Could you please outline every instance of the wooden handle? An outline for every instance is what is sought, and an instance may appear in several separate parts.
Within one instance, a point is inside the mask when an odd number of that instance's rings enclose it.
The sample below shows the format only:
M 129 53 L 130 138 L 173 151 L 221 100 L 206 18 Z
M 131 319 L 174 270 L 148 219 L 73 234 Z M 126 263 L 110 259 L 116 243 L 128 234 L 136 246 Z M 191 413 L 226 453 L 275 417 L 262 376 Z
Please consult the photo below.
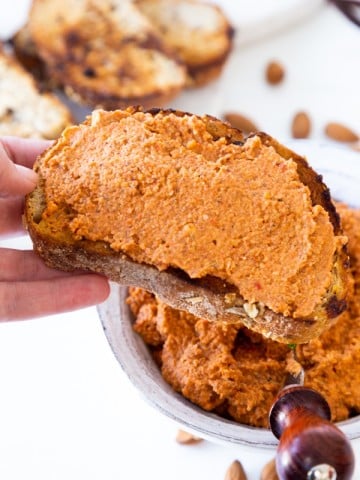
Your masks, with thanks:
M 302 386 L 290 385 L 280 392 L 270 411 L 270 427 L 275 436 L 280 439 L 276 457 L 277 472 L 280 480 L 310 480 L 314 479 L 343 480 L 351 480 L 354 469 L 354 454 L 351 446 L 347 438 L 335 425 L 330 422 L 330 409 L 326 401 L 318 392 Z

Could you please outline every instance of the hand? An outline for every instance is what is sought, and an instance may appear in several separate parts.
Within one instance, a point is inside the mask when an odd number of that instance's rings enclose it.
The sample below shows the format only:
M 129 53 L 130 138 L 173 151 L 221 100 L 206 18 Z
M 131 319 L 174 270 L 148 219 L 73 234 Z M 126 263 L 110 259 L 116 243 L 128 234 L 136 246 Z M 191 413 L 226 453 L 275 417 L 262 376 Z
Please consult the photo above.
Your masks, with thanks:
M 96 304 L 105 300 L 109 293 L 109 285 L 107 280 L 101 275 L 81 273 L 65 273 L 48 268 L 34 252 L 0 248 L 0 321 L 23 319 L 68 311 Z M 11 137 L 1 137 L 0 142 L 0 236 L 23 232 L 22 215 L 25 195 L 33 190 L 37 181 L 37 175 L 31 168 L 36 157 L 46 148 L 50 146 L 51 142 L 36 140 L 28 140 Z

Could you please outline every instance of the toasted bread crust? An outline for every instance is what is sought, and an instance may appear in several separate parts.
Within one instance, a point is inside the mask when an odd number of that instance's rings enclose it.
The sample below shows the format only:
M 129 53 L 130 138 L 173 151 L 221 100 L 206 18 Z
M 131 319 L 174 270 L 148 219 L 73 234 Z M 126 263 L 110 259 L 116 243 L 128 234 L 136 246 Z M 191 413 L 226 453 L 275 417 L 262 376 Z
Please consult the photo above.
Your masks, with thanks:
M 40 220 L 45 204 L 41 182 L 36 190 L 26 198 L 25 221 L 36 250 L 49 266 L 65 270 L 83 269 L 98 272 L 121 284 L 138 286 L 157 294 L 162 301 L 177 309 L 185 309 L 197 316 L 213 320 L 223 320 L 231 322 L 241 322 L 253 330 L 280 341 L 303 343 L 318 335 L 340 313 L 346 308 L 346 291 L 348 260 L 345 248 L 336 251 L 333 261 L 333 269 L 331 273 L 331 285 L 313 314 L 305 318 L 289 318 L 275 313 L 263 305 L 256 305 L 257 312 L 255 316 L 248 312 L 246 301 L 237 295 L 233 286 L 213 277 L 198 279 L 190 279 L 184 272 L 169 270 L 160 273 L 155 267 L 145 264 L 138 264 L 121 252 L 114 252 L 106 242 L 94 242 L 87 240 L 75 240 L 69 231 L 52 231 L 51 225 L 46 225 Z M 340 232 L 339 218 L 331 201 L 328 189 L 322 182 L 320 177 L 309 167 L 306 161 L 265 134 L 260 134 L 263 143 L 270 144 L 286 158 L 293 158 L 297 165 L 302 179 L 311 191 L 313 203 L 322 205 L 328 212 L 335 232 Z M 202 117 L 208 131 L 214 139 L 225 138 L 229 143 L 242 144 L 245 138 L 240 131 L 213 117 Z M 149 113 L 163 117 L 172 114 L 183 116 L 191 114 L 170 110 L 151 109 Z M 133 107 L 127 110 L 132 114 L 142 110 L 138 107 Z
M 214 61 L 207 64 L 192 66 L 188 66 L 187 70 L 188 74 L 188 78 L 187 85 L 188 88 L 196 87 L 200 87 L 205 85 L 217 79 L 221 74 L 224 66 L 226 62 L 227 56 L 226 57 L 218 60 L 219 61 Z

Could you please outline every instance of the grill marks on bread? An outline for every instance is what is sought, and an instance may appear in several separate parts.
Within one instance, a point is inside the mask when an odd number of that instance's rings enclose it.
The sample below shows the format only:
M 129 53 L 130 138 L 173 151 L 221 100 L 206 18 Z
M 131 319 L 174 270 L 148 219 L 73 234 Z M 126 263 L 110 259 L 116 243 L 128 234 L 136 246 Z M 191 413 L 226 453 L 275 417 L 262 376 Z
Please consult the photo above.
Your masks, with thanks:
M 29 28 L 33 39 L 39 50 L 40 55 L 46 63 L 49 74 L 62 84 L 67 92 L 77 100 L 90 105 L 100 105 L 108 109 L 122 106 L 126 104 L 161 104 L 176 95 L 184 85 L 186 77 L 185 67 L 168 48 L 145 17 L 141 15 L 131 2 L 126 0 L 110 1 L 94 0 L 90 1 L 66 0 L 60 3 L 49 0 L 36 0 L 30 13 Z
M 13 41 L 18 58 L 50 87 L 62 87 L 74 101 L 94 107 L 113 109 L 139 104 L 147 107 L 164 105 L 188 86 L 200 86 L 211 81 L 220 74 L 232 48 L 233 29 L 223 13 L 218 7 L 191 0 L 144 1 L 116 0 L 34 0 L 27 25 L 14 37 Z

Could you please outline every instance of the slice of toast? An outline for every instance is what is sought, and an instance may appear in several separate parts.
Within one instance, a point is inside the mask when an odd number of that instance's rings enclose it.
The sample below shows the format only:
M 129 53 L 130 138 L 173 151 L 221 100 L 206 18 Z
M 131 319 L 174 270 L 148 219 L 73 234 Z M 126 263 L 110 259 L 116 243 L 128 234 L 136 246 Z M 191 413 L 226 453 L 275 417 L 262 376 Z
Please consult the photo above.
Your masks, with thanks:
M 141 104 L 146 106 L 163 105 L 178 94 L 186 83 L 186 69 L 171 49 L 167 47 L 150 23 L 129 0 L 65 0 L 61 2 L 54 0 L 35 0 L 31 9 L 28 24 L 30 35 L 46 65 L 49 76 L 64 87 L 67 94 L 76 101 L 88 106 L 114 109 L 134 104 Z
M 39 186 L 26 199 L 25 220 L 36 250 L 49 266 L 65 270 L 84 269 L 100 273 L 121 284 L 138 286 L 157 294 L 160 299 L 171 306 L 211 320 L 241 322 L 251 329 L 282 342 L 305 342 L 316 336 L 346 308 L 347 270 L 346 238 L 342 237 L 339 219 L 327 188 L 304 159 L 262 132 L 246 138 L 229 124 L 208 116 L 201 117 L 184 112 L 154 109 L 147 111 L 132 107 L 122 111 L 96 111 L 83 124 L 66 129 L 56 144 L 39 157 L 35 166 L 40 178 Z
M 16 60 L 6 53 L 0 48 L 0 135 L 12 135 L 24 137 L 34 137 L 48 139 L 53 139 L 59 136 L 65 127 L 72 123 L 72 116 L 68 108 L 53 94 L 41 92 L 37 84 L 33 78 Z
M 214 5 L 192 0 L 136 0 L 135 4 L 157 29 L 162 36 L 165 43 L 173 48 L 184 62 L 188 71 L 188 86 L 197 86 L 205 84 L 219 76 L 231 50 L 234 30 L 220 8 Z

